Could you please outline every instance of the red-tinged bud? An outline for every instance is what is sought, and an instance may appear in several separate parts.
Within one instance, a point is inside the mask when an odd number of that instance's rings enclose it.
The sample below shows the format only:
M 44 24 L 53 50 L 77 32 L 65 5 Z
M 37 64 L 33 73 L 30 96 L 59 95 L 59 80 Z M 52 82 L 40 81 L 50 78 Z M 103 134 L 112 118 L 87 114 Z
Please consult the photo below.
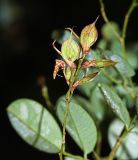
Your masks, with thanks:
M 96 73 L 89 74 L 89 75 L 84 77 L 84 78 L 81 79 L 76 81 L 73 85 L 71 89 L 71 91 L 72 91 L 77 88 L 78 85 L 82 85 L 95 79 L 95 78 L 98 74 L 100 72 L 96 72 Z
M 117 62 L 111 60 L 103 59 L 101 60 L 97 60 L 95 61 L 96 65 L 96 67 L 100 68 L 112 66 L 116 64 Z
M 81 33 L 80 37 L 80 41 L 83 51 L 83 53 L 88 54 L 91 46 L 95 43 L 98 37 L 98 32 L 95 25 L 98 18 L 98 16 L 95 21 L 93 23 L 86 26 L 84 28 Z
M 87 68 L 96 66 L 96 60 L 92 60 L 90 61 L 86 61 L 82 64 L 82 68 Z

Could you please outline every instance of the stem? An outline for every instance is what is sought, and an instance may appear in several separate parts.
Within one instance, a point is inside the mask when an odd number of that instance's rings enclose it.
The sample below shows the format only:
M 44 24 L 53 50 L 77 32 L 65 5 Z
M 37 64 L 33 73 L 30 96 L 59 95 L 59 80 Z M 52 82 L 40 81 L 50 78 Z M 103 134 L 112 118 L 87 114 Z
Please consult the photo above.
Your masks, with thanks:
M 67 118 L 69 110 L 70 103 L 72 95 L 73 95 L 73 91 L 71 91 L 71 89 L 76 79 L 77 79 L 81 69 L 81 65 L 85 57 L 84 53 L 83 56 L 79 61 L 79 63 L 77 69 L 75 73 L 71 75 L 70 81 L 69 88 L 66 94 L 66 108 L 64 116 L 63 124 L 63 128 L 62 133 L 63 134 L 62 141 L 61 149 L 59 155 L 60 160 L 63 160 L 63 155 L 65 152 L 64 153 L 65 147 L 65 137 L 66 133 L 65 129 L 66 129 Z
M 93 150 L 93 155 L 95 160 L 101 160 L 101 159 L 98 154 L 94 151 Z
M 126 58 L 126 48 L 125 41 L 127 28 L 130 17 L 130 16 L 133 11 L 138 5 L 137 0 L 132 0 L 132 2 L 125 16 L 124 23 L 123 22 L 122 36 L 121 35 L 122 43 L 123 53 L 123 57 Z
M 105 11 L 105 7 L 103 1 L 104 0 L 99 0 L 101 8 L 101 13 L 104 20 L 112 29 L 116 37 L 119 41 L 121 41 L 120 36 L 118 33 L 118 32 L 115 31 L 107 16 Z
M 132 2 L 126 14 L 123 25 L 122 33 L 121 37 L 118 33 L 119 32 L 116 32 L 112 26 L 112 25 L 107 17 L 105 10 L 105 6 L 104 5 L 103 0 L 99 0 L 101 8 L 101 13 L 104 20 L 112 29 L 112 30 L 114 33 L 117 39 L 119 40 L 122 47 L 122 55 L 126 60 L 126 46 L 125 42 L 126 32 L 130 16 L 132 12 L 138 5 L 138 4 L 137 0 L 132 0 Z
M 66 156 L 79 160 L 83 160 L 83 158 L 82 157 L 70 154 L 71 153 L 64 152 L 63 154 Z
M 89 160 L 87 158 L 87 154 L 84 153 L 84 159 L 82 160 Z
M 125 129 L 124 128 L 121 134 L 118 138 L 116 142 L 109 155 L 107 159 L 108 160 L 113 160 L 118 149 L 127 135 L 129 132 L 129 130 Z

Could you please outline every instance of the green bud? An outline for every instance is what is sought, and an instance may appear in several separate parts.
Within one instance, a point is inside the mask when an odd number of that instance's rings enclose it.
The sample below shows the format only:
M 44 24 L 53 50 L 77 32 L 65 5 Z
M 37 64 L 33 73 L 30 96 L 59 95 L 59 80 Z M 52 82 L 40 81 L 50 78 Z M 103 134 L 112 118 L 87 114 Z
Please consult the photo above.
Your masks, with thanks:
M 71 78 L 72 71 L 70 67 L 66 67 L 63 71 L 65 78 L 68 84 L 69 84 L 70 76 Z
M 81 49 L 80 51 L 80 47 L 75 40 L 74 41 L 71 37 L 65 41 L 64 42 L 62 45 L 61 50 L 61 54 L 63 58 L 63 59 L 73 62 L 78 59 L 79 59 Z
M 98 36 L 98 32 L 95 25 L 98 18 L 98 16 L 95 21 L 93 23 L 86 26 L 84 28 L 81 33 L 80 38 L 80 42 L 84 53 L 87 54 L 89 52 L 90 48 L 96 41 Z
M 111 60 L 103 59 L 101 60 L 96 60 L 95 63 L 96 65 L 95 66 L 100 68 L 112 66 L 116 64 L 117 62 Z

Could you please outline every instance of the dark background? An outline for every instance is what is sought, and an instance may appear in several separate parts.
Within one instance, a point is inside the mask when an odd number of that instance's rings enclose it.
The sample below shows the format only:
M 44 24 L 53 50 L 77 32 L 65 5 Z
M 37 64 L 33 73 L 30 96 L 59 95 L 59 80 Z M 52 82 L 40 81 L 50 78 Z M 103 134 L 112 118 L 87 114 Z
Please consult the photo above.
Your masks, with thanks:
M 46 82 L 49 89 L 49 93 L 52 101 L 55 102 L 59 96 L 66 92 L 67 87 L 64 79 L 58 78 L 54 81 L 52 78 L 53 67 L 56 54 L 51 45 L 52 42 L 51 37 L 51 32 L 55 29 L 63 29 L 66 27 L 78 26 L 75 29 L 78 34 L 84 26 L 94 21 L 96 17 L 100 14 L 100 9 L 98 1 L 99 0 L 69 1 L 36 0 L 1 0 L 0 3 L 0 140 L 0 160 L 23 159 L 27 160 L 31 159 L 36 160 L 58 160 L 58 156 L 49 155 L 38 151 L 34 149 L 21 140 L 9 123 L 5 110 L 9 103 L 18 98 L 24 97 L 33 99 L 43 103 L 43 100 L 40 93 L 40 89 L 37 84 L 37 78 L 42 75 L 46 77 Z M 132 0 L 106 0 L 106 9 L 108 12 L 108 18 L 118 22 L 121 28 L 123 18 L 129 5 Z M 133 41 L 138 40 L 138 24 L 137 20 L 138 10 L 135 10 L 131 18 L 129 25 L 127 37 L 127 41 Z M 97 23 L 98 31 L 104 22 L 101 16 Z M 73 143 L 71 147 L 79 153 L 80 152 Z

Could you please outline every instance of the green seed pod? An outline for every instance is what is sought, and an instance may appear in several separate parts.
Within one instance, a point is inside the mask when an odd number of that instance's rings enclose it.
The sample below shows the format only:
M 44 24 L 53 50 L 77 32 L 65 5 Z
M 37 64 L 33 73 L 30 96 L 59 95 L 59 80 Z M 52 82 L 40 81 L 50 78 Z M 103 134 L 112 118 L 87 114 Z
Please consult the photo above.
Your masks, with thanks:
M 61 54 L 64 60 L 67 60 L 73 62 L 78 59 L 79 59 L 81 49 L 80 48 L 80 47 L 75 40 L 71 39 L 73 38 L 71 37 L 65 41 L 64 42 L 61 47 Z
M 80 38 L 80 42 L 83 49 L 83 53 L 87 54 L 89 52 L 90 48 L 96 41 L 98 37 L 98 32 L 95 25 L 98 18 L 98 16 L 95 21 L 93 23 L 86 26 L 84 28 L 81 33 Z

